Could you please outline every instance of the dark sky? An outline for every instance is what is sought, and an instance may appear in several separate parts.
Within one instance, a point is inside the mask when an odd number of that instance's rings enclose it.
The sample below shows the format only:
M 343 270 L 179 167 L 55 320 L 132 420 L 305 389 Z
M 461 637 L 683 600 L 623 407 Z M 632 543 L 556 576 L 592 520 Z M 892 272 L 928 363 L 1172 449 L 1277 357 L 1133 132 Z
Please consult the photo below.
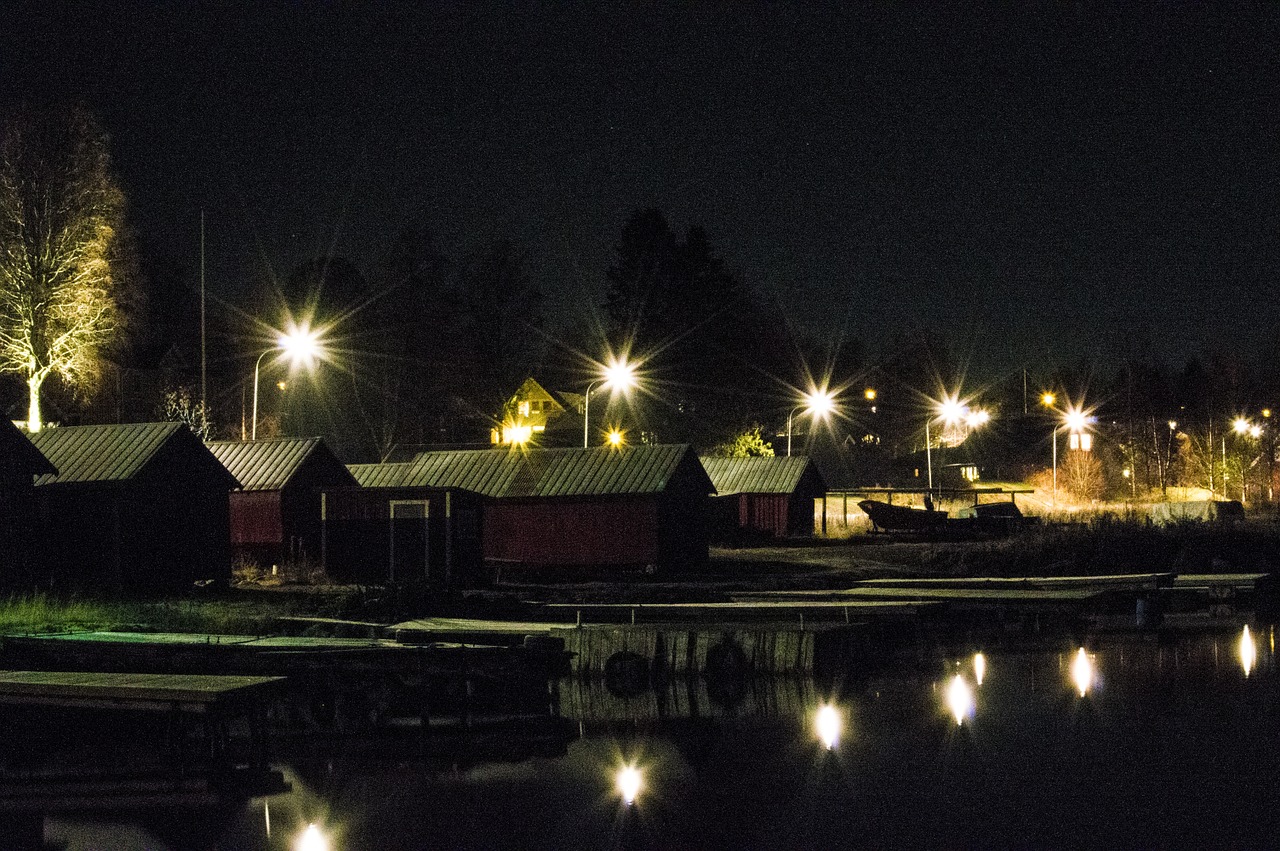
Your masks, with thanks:
M 1016 4 L 1016 13 L 966 4 L 749 3 L 96 4 L 8 3 L 0 30 L 0 114 L 21 103 L 83 98 L 112 132 L 117 165 L 132 203 L 132 221 L 147 251 L 164 261 L 198 266 L 200 209 L 206 210 L 210 292 L 235 300 L 260 260 L 282 273 L 326 248 L 367 266 L 405 225 L 428 229 L 455 259 L 497 237 L 515 240 L 541 284 L 565 314 L 600 301 L 614 241 L 632 210 L 657 205 L 679 230 L 699 223 L 742 279 L 779 298 L 799 326 L 824 335 L 844 326 L 876 352 L 913 327 L 945 330 L 985 369 L 1094 355 L 1168 358 L 1222 348 L 1254 357 L 1277 346 L 1276 276 L 1280 268 L 1280 107 L 1280 4 Z

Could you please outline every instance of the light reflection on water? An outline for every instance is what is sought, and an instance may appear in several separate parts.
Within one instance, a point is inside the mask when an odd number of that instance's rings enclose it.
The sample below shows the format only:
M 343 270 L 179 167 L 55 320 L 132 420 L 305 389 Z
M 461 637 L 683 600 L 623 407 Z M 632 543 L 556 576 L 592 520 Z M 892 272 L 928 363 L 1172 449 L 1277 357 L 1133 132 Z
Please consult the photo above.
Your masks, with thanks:
M 333 828 L 334 851 L 441 848 L 791 847 L 860 846 L 1208 847 L 1269 845 L 1277 832 L 1280 768 L 1273 737 L 1280 720 L 1274 646 L 1253 636 L 1274 633 L 1267 625 L 1256 630 L 1179 635 L 1139 633 L 1091 636 L 1087 645 L 1023 651 L 988 647 L 975 657 L 941 650 L 880 671 L 853 672 L 828 687 L 797 679 L 750 678 L 729 702 L 716 700 L 696 683 L 677 681 L 629 698 L 612 694 L 599 683 L 561 682 L 558 709 L 566 721 L 562 753 L 538 756 L 516 747 L 514 762 L 422 760 L 408 751 L 365 759 L 348 743 L 331 743 L 322 759 L 305 748 L 281 748 L 291 792 L 195 813 L 189 835 L 169 821 L 52 817 L 45 822 L 44 840 L 69 848 L 200 848 L 287 849 L 312 822 Z M 940 717 L 940 698 L 959 682 L 969 691 L 969 707 Z M 1090 665 L 1085 689 L 1069 674 L 1082 656 Z M 639 769 L 623 783 L 620 766 Z M 841 734 L 856 722 L 856 738 Z M 1245 664 L 1246 637 L 1254 655 Z

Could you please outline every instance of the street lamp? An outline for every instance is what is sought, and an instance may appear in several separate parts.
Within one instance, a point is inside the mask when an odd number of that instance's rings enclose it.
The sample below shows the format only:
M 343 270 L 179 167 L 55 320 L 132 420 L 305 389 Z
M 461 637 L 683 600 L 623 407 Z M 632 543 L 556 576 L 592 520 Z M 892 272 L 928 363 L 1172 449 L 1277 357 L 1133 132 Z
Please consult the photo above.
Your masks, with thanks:
M 1060 422 L 1055 423 L 1052 436 L 1053 451 L 1052 498 L 1051 504 L 1056 508 L 1057 476 L 1057 438 L 1059 431 L 1065 427 L 1069 433 L 1069 449 L 1087 452 L 1091 450 L 1091 436 L 1086 429 L 1093 420 L 1083 408 L 1077 405 L 1069 405 L 1066 411 L 1062 412 Z M 1054 400 L 1053 394 L 1047 393 L 1041 398 L 1044 405 L 1051 407 Z
M 787 426 L 787 456 L 791 456 L 792 442 L 792 429 L 794 413 L 803 409 L 806 414 L 812 415 L 815 419 L 824 417 L 835 409 L 836 404 L 834 395 L 828 391 L 816 389 L 805 395 L 803 403 L 792 408 L 788 415 Z
M 935 411 L 926 420 L 926 444 L 927 478 L 929 490 L 933 489 L 932 470 L 931 435 L 931 424 L 934 419 L 942 420 L 945 429 L 953 427 L 962 422 L 966 422 L 972 429 L 990 420 L 987 411 L 973 411 L 966 405 L 959 402 L 958 398 L 953 396 L 945 399 L 936 405 Z
M 255 361 L 254 374 L 251 431 L 250 439 L 256 441 L 256 432 L 259 391 L 259 378 L 261 362 L 266 355 L 283 351 L 290 359 L 292 364 L 309 363 L 320 353 L 321 349 L 318 333 L 304 327 L 280 335 L 275 346 L 262 352 Z
M 589 448 L 589 404 L 591 395 L 597 384 L 602 386 L 625 391 L 635 386 L 636 382 L 634 365 L 628 363 L 624 360 L 615 362 L 606 368 L 604 376 L 593 381 L 588 385 L 584 398 L 584 407 L 583 411 L 584 425 L 583 448 Z

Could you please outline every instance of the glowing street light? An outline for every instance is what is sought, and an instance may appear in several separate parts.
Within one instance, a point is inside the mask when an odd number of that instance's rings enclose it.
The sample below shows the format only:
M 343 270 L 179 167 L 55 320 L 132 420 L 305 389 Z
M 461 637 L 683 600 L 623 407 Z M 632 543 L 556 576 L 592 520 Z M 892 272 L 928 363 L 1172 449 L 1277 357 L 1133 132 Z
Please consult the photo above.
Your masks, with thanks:
M 787 426 L 787 455 L 791 456 L 792 440 L 792 427 L 794 414 L 801 410 L 810 415 L 816 420 L 826 416 L 835 410 L 836 404 L 834 395 L 828 391 L 815 389 L 804 396 L 804 402 L 791 410 L 788 415 Z
M 309 367 L 322 350 L 318 332 L 300 326 L 287 333 L 282 333 L 278 338 L 275 347 L 262 352 L 255 363 L 254 374 L 252 414 L 250 439 L 256 441 L 256 433 L 259 390 L 259 377 L 261 362 L 266 355 L 281 352 L 288 356 L 292 365 L 304 364 Z
M 950 396 L 936 403 L 934 410 L 925 422 L 926 440 L 927 480 L 929 490 L 933 489 L 932 468 L 931 425 L 934 420 L 941 421 L 944 427 L 944 441 L 945 439 L 945 430 L 963 423 L 973 430 L 990 421 L 990 413 L 984 410 L 975 410 L 960 402 L 957 396 Z
M 593 381 L 588 385 L 584 398 L 583 414 L 584 418 L 584 425 L 583 448 L 589 448 L 589 404 L 591 395 L 597 384 L 603 387 L 608 387 L 612 390 L 621 390 L 625 392 L 635 386 L 636 382 L 635 371 L 635 365 L 629 363 L 624 360 L 614 362 L 606 368 L 604 376 Z

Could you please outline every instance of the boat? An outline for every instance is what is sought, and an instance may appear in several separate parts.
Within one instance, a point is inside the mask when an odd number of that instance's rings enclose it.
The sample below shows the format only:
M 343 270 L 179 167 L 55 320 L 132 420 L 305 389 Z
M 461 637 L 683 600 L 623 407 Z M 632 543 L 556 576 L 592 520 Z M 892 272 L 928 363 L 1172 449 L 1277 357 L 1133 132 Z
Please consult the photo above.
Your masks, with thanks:
M 874 500 L 861 500 L 857 506 L 867 514 L 875 528 L 882 531 L 923 531 L 939 529 L 946 525 L 948 515 L 946 511 L 913 508 L 908 506 L 902 506 Z

